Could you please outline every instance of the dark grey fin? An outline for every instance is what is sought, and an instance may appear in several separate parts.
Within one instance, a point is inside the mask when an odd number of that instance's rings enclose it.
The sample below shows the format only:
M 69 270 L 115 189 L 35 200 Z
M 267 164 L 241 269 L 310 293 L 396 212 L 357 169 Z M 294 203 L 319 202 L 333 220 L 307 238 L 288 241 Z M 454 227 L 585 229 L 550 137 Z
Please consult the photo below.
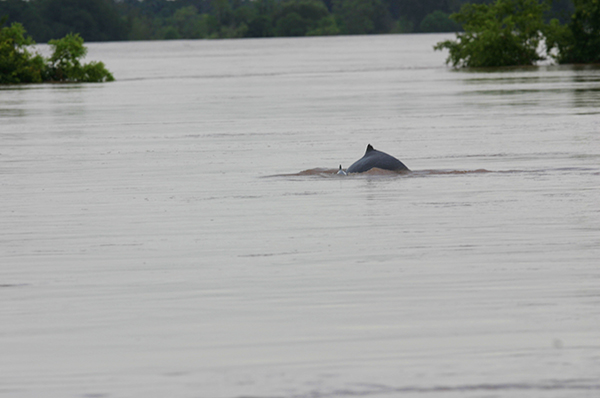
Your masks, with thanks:
M 340 163 L 339 167 L 339 171 L 343 170 L 342 169 L 342 165 Z
M 374 150 L 374 148 L 370 145 L 372 144 L 368 144 L 366 151 L 366 153 L 367 153 Z

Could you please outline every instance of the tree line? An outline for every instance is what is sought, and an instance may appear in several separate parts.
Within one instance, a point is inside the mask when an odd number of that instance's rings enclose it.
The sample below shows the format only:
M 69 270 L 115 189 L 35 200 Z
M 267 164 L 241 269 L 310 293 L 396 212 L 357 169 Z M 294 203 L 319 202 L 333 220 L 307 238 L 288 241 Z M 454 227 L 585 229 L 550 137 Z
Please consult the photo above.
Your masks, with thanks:
M 454 32 L 461 29 L 460 24 L 448 17 L 467 3 L 489 3 L 493 0 L 254 0 L 0 0 L 0 17 L 6 14 L 9 23 L 20 22 L 35 41 L 42 42 L 63 37 L 70 33 L 77 33 L 87 41 L 148 40 L 218 38 L 366 34 L 429 32 Z M 565 19 L 573 12 L 572 0 L 554 0 L 552 10 L 553 15 Z

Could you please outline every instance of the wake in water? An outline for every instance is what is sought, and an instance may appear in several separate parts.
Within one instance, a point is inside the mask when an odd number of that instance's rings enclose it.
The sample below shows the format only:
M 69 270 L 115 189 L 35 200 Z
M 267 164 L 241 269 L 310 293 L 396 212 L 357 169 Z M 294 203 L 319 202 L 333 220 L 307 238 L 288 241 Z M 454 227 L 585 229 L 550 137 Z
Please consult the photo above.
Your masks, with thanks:
M 437 175 L 452 175 L 473 174 L 490 173 L 494 172 L 485 169 L 467 170 L 430 170 L 408 171 L 396 171 L 373 168 L 365 172 L 359 173 L 351 173 L 347 175 L 343 174 L 338 174 L 339 169 L 318 168 L 314 168 L 294 173 L 265 176 L 265 178 L 274 177 L 285 177 L 308 176 L 326 177 L 327 178 L 335 177 L 344 178 L 350 176 L 350 177 L 367 176 L 392 176 L 415 177 Z

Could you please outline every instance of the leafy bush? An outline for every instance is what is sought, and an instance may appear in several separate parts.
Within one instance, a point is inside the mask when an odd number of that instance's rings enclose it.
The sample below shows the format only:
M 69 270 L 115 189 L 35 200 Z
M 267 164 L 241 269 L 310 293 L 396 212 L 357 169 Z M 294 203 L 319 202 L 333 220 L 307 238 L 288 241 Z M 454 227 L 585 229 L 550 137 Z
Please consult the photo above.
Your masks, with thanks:
M 568 25 L 560 25 L 557 20 L 552 20 L 546 31 L 546 40 L 549 52 L 556 47 L 558 54 L 552 54 L 553 58 L 560 63 L 600 63 L 600 0 L 574 0 L 575 10 Z
M 89 64 L 82 65 L 79 60 L 87 54 L 87 48 L 83 46 L 84 40 L 77 34 L 67 34 L 64 38 L 55 40 L 50 40 L 48 44 L 53 48 L 53 53 L 49 60 L 48 71 L 48 80 L 57 81 L 92 82 L 114 81 L 114 77 L 104 66 L 102 62 L 93 62 Z
M 0 84 L 37 83 L 42 81 L 46 66 L 45 61 L 41 55 L 37 54 L 33 55 L 27 51 L 27 47 L 34 43 L 30 36 L 25 36 L 25 30 L 21 24 L 17 23 L 13 23 L 10 27 L 2 27 L 0 30 Z
M 546 30 L 543 15 L 548 6 L 535 0 L 498 0 L 490 5 L 482 4 L 465 4 L 458 13 L 452 14 L 450 18 L 463 25 L 464 33 L 458 33 L 456 42 L 449 40 L 438 43 L 433 49 L 439 50 L 447 48 L 450 53 L 446 63 L 452 63 L 454 67 L 492 67 L 518 65 L 530 65 L 545 58 L 538 53 L 538 47 L 543 36 L 541 32 Z
M 49 44 L 53 50 L 52 56 L 47 60 L 39 54 L 33 55 L 27 51 L 27 47 L 35 44 L 31 38 L 25 35 L 25 30 L 21 24 L 15 22 L 9 27 L 1 27 L 0 32 L 0 84 L 37 83 L 45 81 L 96 82 L 113 81 L 114 78 L 101 61 L 82 65 L 79 60 L 86 55 L 87 50 L 83 45 L 83 40 L 78 34 L 68 34 L 64 38 L 50 41 Z
M 89 63 L 82 66 L 82 79 L 79 81 L 88 82 L 97 82 L 114 81 L 114 78 L 110 72 L 106 68 L 103 62 L 97 61 L 93 61 Z

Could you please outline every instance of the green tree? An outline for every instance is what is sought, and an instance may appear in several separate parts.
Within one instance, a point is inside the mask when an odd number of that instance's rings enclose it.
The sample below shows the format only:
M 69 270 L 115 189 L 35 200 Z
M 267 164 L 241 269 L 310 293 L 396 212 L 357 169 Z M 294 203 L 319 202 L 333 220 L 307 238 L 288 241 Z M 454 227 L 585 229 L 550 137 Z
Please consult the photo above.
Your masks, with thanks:
M 52 37 L 37 38 L 45 41 L 54 38 L 61 37 L 69 33 L 77 33 L 87 40 L 92 41 L 122 40 L 126 38 L 127 32 L 125 22 L 118 14 L 116 9 L 115 4 L 112 0 L 35 0 L 35 3 L 44 17 L 52 32 Z
M 26 36 L 26 32 L 22 25 L 18 23 L 12 23 L 10 27 L 4 27 L 0 28 L 0 84 L 35 83 L 41 82 L 46 69 L 43 57 L 38 54 L 33 55 L 26 48 L 35 43 L 30 36 Z
M 248 25 L 248 30 L 246 33 L 246 37 L 270 37 L 274 35 L 272 18 L 268 15 L 261 14 L 257 14 L 249 20 Z
M 419 32 L 456 32 L 461 29 L 460 25 L 450 19 L 449 15 L 440 10 L 436 10 L 425 17 L 421 22 L 419 26 Z
M 402 33 L 409 33 L 414 31 L 414 26 L 412 22 L 406 18 L 402 17 L 401 17 L 396 21 L 395 21 L 390 32 L 391 33 L 397 34 Z
M 0 15 L 8 15 L 8 22 L 19 22 L 26 28 L 34 40 L 39 40 L 40 37 L 48 36 L 49 32 L 49 29 L 39 7 L 39 2 L 35 1 L 11 0 L 2 0 L 0 3 Z
M 64 38 L 55 40 L 49 40 L 49 44 L 54 51 L 49 59 L 48 76 L 49 80 L 59 81 L 98 82 L 115 80 L 112 74 L 107 70 L 102 62 L 92 62 L 88 64 L 82 65 L 79 60 L 87 54 L 87 48 L 83 46 L 83 39 L 77 34 L 68 34 Z
M 178 9 L 172 16 L 173 24 L 176 28 L 180 37 L 188 39 L 196 39 L 205 37 L 207 34 L 205 24 L 201 23 L 203 19 L 194 6 L 188 6 Z
M 546 32 L 546 40 L 549 54 L 555 48 L 558 53 L 550 55 L 560 63 L 600 63 L 600 0 L 574 0 L 575 10 L 568 25 L 560 25 L 557 20 L 553 20 Z
M 389 11 L 381 0 L 334 0 L 334 12 L 341 22 L 341 32 L 347 34 L 362 34 L 387 33 L 391 30 L 393 23 Z
M 130 16 L 129 26 L 130 26 L 128 37 L 129 40 L 148 40 L 154 38 L 155 34 L 155 30 L 153 21 L 150 17 L 143 15 L 136 15 L 134 16 Z
M 491 4 L 465 4 L 458 13 L 451 15 L 452 19 L 463 25 L 464 33 L 458 33 L 456 42 L 449 40 L 438 43 L 433 49 L 440 50 L 445 48 L 449 49 L 449 56 L 446 62 L 451 63 L 455 67 L 481 67 L 523 65 L 531 65 L 540 60 L 544 59 L 537 50 L 542 38 L 542 33 L 546 28 L 543 17 L 544 12 L 547 8 L 547 4 L 540 3 L 536 0 L 498 0 Z
M 161 40 L 176 40 L 181 39 L 181 37 L 176 27 L 172 25 L 167 25 L 161 28 L 158 35 L 159 36 Z
M 277 36 L 305 36 L 309 28 L 306 20 L 303 19 L 297 12 L 291 12 L 278 19 L 276 24 L 275 31 Z
M 274 0 L 258 0 L 242 2 L 238 0 L 233 0 L 233 20 L 232 25 L 235 27 L 234 32 L 237 36 L 252 37 L 270 37 L 274 35 L 273 28 L 273 16 L 276 6 Z
M 275 23 L 275 32 L 277 36 L 305 36 L 309 31 L 317 29 L 322 25 L 328 25 L 327 19 L 330 15 L 328 10 L 322 2 L 313 0 L 292 0 L 281 4 L 274 17 Z
M 317 22 L 316 26 L 307 31 L 306 36 L 319 36 L 338 35 L 340 32 L 337 22 L 334 16 L 330 15 L 321 19 Z
M 93 62 L 82 65 L 79 60 L 86 55 L 87 50 L 83 45 L 83 39 L 75 34 L 70 34 L 59 40 L 52 40 L 48 43 L 53 50 L 52 56 L 47 59 L 38 54 L 33 55 L 27 51 L 27 47 L 35 44 L 32 38 L 26 35 L 24 27 L 18 23 L 14 23 L 9 27 L 1 27 L 0 32 L 0 84 L 33 83 L 39 83 L 43 81 L 65 81 L 96 82 L 111 81 L 115 79 L 102 62 Z
M 415 28 L 419 28 L 421 23 L 426 16 L 437 10 L 444 12 L 451 12 L 456 11 L 461 7 L 453 8 L 452 4 L 454 0 L 384 0 L 393 18 L 397 20 L 404 20 L 403 23 L 407 26 L 406 22 L 408 22 Z
M 221 25 L 230 25 L 233 19 L 233 12 L 230 4 L 228 0 L 211 0 L 212 13 L 216 18 Z
M 248 25 L 253 18 L 257 15 L 256 8 L 249 4 L 243 4 L 233 9 L 233 16 L 234 24 L 237 26 L 244 25 L 242 24 Z

